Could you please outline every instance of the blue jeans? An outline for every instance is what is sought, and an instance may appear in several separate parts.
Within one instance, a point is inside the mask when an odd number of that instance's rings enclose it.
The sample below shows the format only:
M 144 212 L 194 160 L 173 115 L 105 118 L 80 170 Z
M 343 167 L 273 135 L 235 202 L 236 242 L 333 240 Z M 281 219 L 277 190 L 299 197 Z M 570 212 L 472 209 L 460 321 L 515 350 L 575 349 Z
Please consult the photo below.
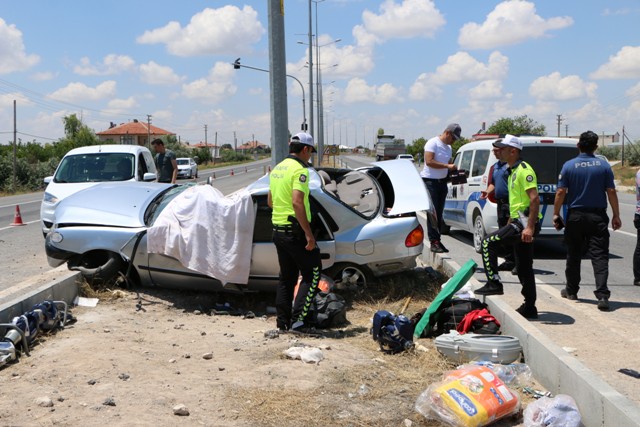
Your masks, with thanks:
M 448 191 L 447 185 L 445 179 L 437 179 L 423 178 L 423 181 L 434 205 L 437 217 L 437 224 L 432 224 L 432 221 L 427 221 L 427 233 L 430 242 L 436 241 L 440 241 L 441 239 L 440 229 L 444 223 L 443 218 L 443 212 Z

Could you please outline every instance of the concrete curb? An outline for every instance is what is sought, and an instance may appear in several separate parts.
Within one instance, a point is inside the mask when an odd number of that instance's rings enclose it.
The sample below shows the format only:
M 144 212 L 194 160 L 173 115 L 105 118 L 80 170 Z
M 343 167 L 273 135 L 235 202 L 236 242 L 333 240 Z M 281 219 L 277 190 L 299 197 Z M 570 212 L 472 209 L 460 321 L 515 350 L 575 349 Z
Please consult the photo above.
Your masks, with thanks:
M 640 426 L 640 407 L 613 388 L 574 357 L 569 354 L 545 335 L 533 324 L 522 317 L 508 304 L 498 296 L 490 296 L 486 300 L 492 314 L 501 322 L 504 335 L 516 336 L 522 344 L 525 360 L 537 380 L 548 390 L 555 394 L 565 394 L 574 398 L 581 413 L 583 424 L 587 427 L 614 426 L 621 427 L 631 427 Z M 423 252 L 423 259 L 450 276 L 459 270 L 460 266 L 448 256 L 429 252 Z M 469 280 L 475 290 L 483 285 L 473 277 Z
M 78 282 L 81 276 L 79 272 L 68 272 L 60 278 L 43 285 L 29 287 L 25 288 L 25 292 L 18 297 L 4 301 L 0 300 L 0 323 L 10 323 L 13 317 L 21 315 L 30 310 L 36 304 L 46 300 L 65 301 L 70 307 L 78 293 Z

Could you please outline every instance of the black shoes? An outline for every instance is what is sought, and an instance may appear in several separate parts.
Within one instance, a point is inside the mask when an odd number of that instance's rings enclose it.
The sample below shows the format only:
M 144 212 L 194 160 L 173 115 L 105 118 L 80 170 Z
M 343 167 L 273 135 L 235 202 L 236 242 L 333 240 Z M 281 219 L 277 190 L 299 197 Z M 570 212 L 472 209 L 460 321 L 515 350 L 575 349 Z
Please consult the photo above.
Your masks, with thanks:
M 538 317 L 538 312 L 536 307 L 534 306 L 530 306 L 523 304 L 518 308 L 516 310 L 517 312 L 527 319 L 537 319 Z
M 498 271 L 510 271 L 516 268 L 516 266 L 515 262 L 511 261 L 505 261 L 502 263 L 497 267 Z
M 570 300 L 577 300 L 578 298 L 576 294 L 570 294 L 567 290 L 566 288 L 562 288 L 560 293 L 561 297 Z
M 438 253 L 447 253 L 450 251 L 439 241 L 435 240 L 430 243 L 430 248 L 431 252 Z
M 608 298 L 600 298 L 602 299 L 598 299 L 597 308 L 602 311 L 608 311 L 610 308 L 608 300 Z
M 634 280 L 633 285 L 638 286 L 640 286 L 640 280 Z
M 475 294 L 482 295 L 503 295 L 504 293 L 503 289 L 503 285 L 500 281 L 494 280 L 489 280 L 484 286 L 474 291 Z
M 511 271 L 511 274 L 517 276 L 518 274 L 518 270 L 516 265 Z

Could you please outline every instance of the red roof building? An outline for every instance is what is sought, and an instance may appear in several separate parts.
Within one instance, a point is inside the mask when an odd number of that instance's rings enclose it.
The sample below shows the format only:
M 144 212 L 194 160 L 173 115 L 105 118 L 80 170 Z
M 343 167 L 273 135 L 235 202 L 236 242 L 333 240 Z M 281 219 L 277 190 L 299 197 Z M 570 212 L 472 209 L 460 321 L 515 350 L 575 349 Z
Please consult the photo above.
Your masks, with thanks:
M 132 122 L 116 125 L 112 123 L 110 129 L 96 133 L 100 141 L 113 141 L 122 144 L 128 144 L 145 146 L 154 139 L 161 136 L 171 136 L 176 134 L 160 128 L 134 119 Z

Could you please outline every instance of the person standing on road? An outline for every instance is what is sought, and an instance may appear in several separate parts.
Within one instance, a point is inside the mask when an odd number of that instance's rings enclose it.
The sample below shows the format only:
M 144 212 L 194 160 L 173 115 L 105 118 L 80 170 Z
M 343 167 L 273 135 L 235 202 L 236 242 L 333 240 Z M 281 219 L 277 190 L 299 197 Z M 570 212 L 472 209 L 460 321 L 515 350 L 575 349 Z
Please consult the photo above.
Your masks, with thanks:
M 482 259 L 488 283 L 474 292 L 480 295 L 500 295 L 504 294 L 497 267 L 497 251 L 503 245 L 512 245 L 515 250 L 516 266 L 518 270 L 518 277 L 522 287 L 524 302 L 516 311 L 528 319 L 537 319 L 538 313 L 535 304 L 537 298 L 533 268 L 533 240 L 540 230 L 539 197 L 537 189 L 537 177 L 532 167 L 521 159 L 522 142 L 516 137 L 512 135 L 506 135 L 504 139 L 494 141 L 493 146 L 499 149 L 499 158 L 508 164 L 507 174 L 508 178 L 509 206 L 509 223 L 485 237 L 482 243 Z
M 635 180 L 636 182 L 636 208 L 634 218 L 634 225 L 637 231 L 637 238 L 636 247 L 634 252 L 633 263 L 633 268 L 634 280 L 633 284 L 636 286 L 640 286 L 640 168 L 636 174 Z
M 498 228 L 504 227 L 508 223 L 510 215 L 509 212 L 509 206 L 508 177 L 507 173 L 508 165 L 507 163 L 499 159 L 499 147 L 493 147 L 493 154 L 498 160 L 490 169 L 488 182 L 490 183 L 485 191 L 481 192 L 481 199 L 494 198 L 497 205 L 497 216 Z M 505 261 L 496 268 L 500 271 L 511 271 L 513 275 L 517 275 L 517 269 L 515 263 L 515 256 L 512 246 L 507 246 L 505 256 Z
M 175 153 L 171 149 L 166 149 L 162 140 L 158 138 L 153 140 L 151 144 L 157 154 L 156 155 L 155 160 L 158 176 L 157 181 L 161 183 L 170 183 L 174 184 L 176 183 L 178 167 L 177 166 L 177 161 Z
M 585 244 L 592 263 L 596 288 L 594 293 L 598 301 L 597 308 L 603 311 L 609 310 L 609 302 L 610 292 L 607 285 L 608 273 L 610 235 L 608 230 L 607 197 L 614 213 L 610 223 L 614 231 L 622 226 L 619 214 L 619 206 L 612 169 L 608 163 L 596 157 L 594 153 L 597 148 L 598 135 L 590 130 L 581 134 L 577 145 L 580 154 L 575 158 L 565 162 L 560 174 L 555 198 L 553 222 L 556 229 L 561 230 L 565 225 L 559 213 L 566 198 L 567 210 L 565 240 L 567 247 L 567 254 L 565 274 L 566 278 L 566 287 L 561 290 L 561 297 L 576 301 L 581 278 L 580 267 Z
M 277 328 L 283 331 L 289 330 L 303 332 L 309 329 L 307 319 L 320 279 L 322 266 L 319 249 L 311 229 L 311 214 L 309 202 L 309 161 L 315 150 L 312 135 L 302 132 L 292 137 L 289 146 L 289 156 L 277 165 L 270 174 L 270 183 L 268 195 L 268 204 L 272 208 L 273 240 L 277 250 L 280 273 L 279 281 L 276 291 Z M 302 276 L 297 294 L 294 301 L 294 293 L 299 274 Z
M 448 193 L 447 178 L 448 172 L 456 170 L 456 166 L 451 163 L 452 159 L 452 144 L 461 138 L 461 127 L 456 122 L 448 125 L 442 134 L 427 141 L 424 147 L 424 167 L 420 174 L 436 211 L 437 223 L 433 225 L 431 221 L 427 221 L 427 230 L 430 243 L 430 251 L 438 253 L 449 252 L 441 242 L 441 228 L 444 224 L 443 217 L 443 212 L 447 194 Z

